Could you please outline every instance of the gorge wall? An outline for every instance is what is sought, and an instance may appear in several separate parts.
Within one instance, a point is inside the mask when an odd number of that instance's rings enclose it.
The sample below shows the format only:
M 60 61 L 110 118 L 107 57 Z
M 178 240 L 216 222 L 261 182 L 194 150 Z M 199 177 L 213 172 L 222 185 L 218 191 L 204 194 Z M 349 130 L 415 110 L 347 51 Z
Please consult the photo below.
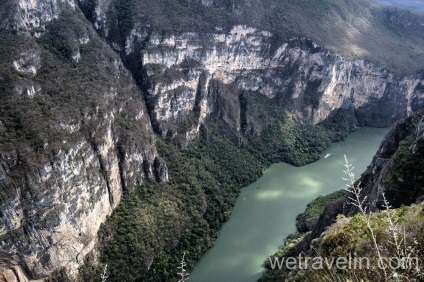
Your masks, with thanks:
M 273 41 L 272 34 L 243 26 L 236 26 L 228 34 L 218 33 L 204 35 L 188 33 L 165 36 L 153 34 L 146 39 L 142 38 L 146 46 L 140 53 L 143 71 L 147 73 L 146 99 L 151 101 L 152 120 L 157 123 L 161 133 L 170 130 L 171 124 L 181 122 L 196 107 L 201 109 L 199 123 L 202 123 L 207 115 L 216 110 L 214 103 L 200 93 L 207 93 L 213 79 L 227 85 L 233 85 L 221 95 L 236 97 L 243 90 L 255 91 L 271 99 L 294 114 L 297 120 L 302 122 L 316 124 L 326 119 L 334 110 L 353 106 L 362 125 L 386 127 L 420 107 L 423 97 L 421 77 L 399 77 L 388 72 L 384 68 L 362 60 L 352 61 L 328 52 L 306 39 L 294 39 L 281 45 Z M 137 50 L 137 38 L 129 37 L 124 49 L 127 57 Z M 131 34 L 143 34 L 134 30 Z
M 221 91 L 228 103 L 232 103 L 243 89 L 255 91 L 271 99 L 294 114 L 298 121 L 316 124 L 326 119 L 334 110 L 352 105 L 356 110 L 361 125 L 386 127 L 423 105 L 422 76 L 401 77 L 389 72 L 382 66 L 363 60 L 349 60 L 340 55 L 331 53 L 305 38 L 293 38 L 287 42 L 282 40 L 275 34 L 243 25 L 236 25 L 227 33 L 217 26 L 214 32 L 156 32 L 153 27 L 143 25 L 135 19 L 124 25 L 119 25 L 116 21 L 119 16 L 115 1 L 101 1 L 97 3 L 80 1 L 81 7 L 98 32 L 121 57 L 144 91 L 153 125 L 158 133 L 175 136 L 178 127 L 195 109 L 199 110 L 198 119 L 187 135 L 193 139 L 199 127 L 210 114 L 217 110 L 210 96 L 204 94 L 210 92 L 210 87 L 217 87 L 210 81 L 218 81 L 227 86 Z M 232 115 L 236 124 L 240 106 L 236 103 Z
M 69 268 L 71 276 L 75 274 L 85 255 L 93 248 L 100 225 L 118 204 L 124 191 L 130 191 L 148 179 L 167 180 L 167 166 L 161 162 L 155 147 L 155 139 L 145 105 L 130 74 L 123 66 L 119 57 L 102 43 L 83 17 L 78 17 L 78 9 L 73 1 L 15 1 L 16 14 L 12 14 L 9 28 L 21 30 L 20 35 L 11 35 L 6 31 L 2 31 L 2 67 L 1 74 L 2 94 L 0 130 L 1 136 L 0 159 L 0 235 L 1 241 L 0 262 L 0 281 L 24 281 L 48 277 L 54 271 L 64 266 Z
M 396 122 L 384 139 L 367 169 L 359 178 L 356 183 L 361 190 L 359 198 L 363 201 L 363 207 L 370 211 L 369 217 L 377 217 L 385 213 L 388 203 L 391 210 L 403 210 L 423 205 L 424 191 L 422 179 L 424 179 L 424 112 L 421 110 L 406 118 Z M 343 225 L 342 220 L 353 220 L 362 214 L 352 201 L 352 194 L 336 192 L 340 194 L 333 193 L 334 199 L 328 201 L 324 208 L 319 213 L 319 219 L 315 221 L 295 234 L 288 236 L 283 246 L 275 255 L 282 257 L 295 257 L 301 254 L 308 256 L 314 256 L 316 251 L 320 256 L 325 252 L 331 252 L 338 248 L 328 244 L 325 240 L 331 232 Z M 280 281 L 285 279 L 296 281 L 306 280 L 311 281 L 311 276 L 318 280 L 310 273 L 297 277 L 297 270 L 293 271 L 286 268 L 280 269 L 271 269 L 269 262 L 266 262 L 266 271 L 259 281 Z M 409 224 L 419 231 L 410 236 L 416 238 L 418 247 L 424 240 L 418 237 L 422 230 L 417 228 L 422 222 L 421 218 L 415 222 L 417 215 L 401 219 L 403 223 Z M 360 244 L 357 240 L 353 241 L 349 238 L 343 237 L 343 251 L 351 250 L 351 242 L 359 246 Z M 354 234 L 355 232 L 341 227 L 338 231 L 339 236 L 345 234 Z M 388 219 L 379 217 L 374 224 L 379 225 L 384 224 Z M 409 234 L 410 230 L 402 229 L 403 234 Z M 318 276 L 322 275 L 319 270 L 314 270 Z M 378 280 L 382 276 L 376 276 Z
M 6 0 L 2 9 L 0 79 L 1 87 L 0 152 L 0 279 L 7 281 L 25 281 L 45 278 L 63 267 L 67 267 L 70 276 L 75 276 L 84 256 L 93 248 L 100 225 L 119 203 L 123 193 L 148 180 L 168 181 L 167 166 L 157 154 L 156 138 L 181 136 L 185 143 L 197 137 L 201 125 L 220 118 L 234 134 L 242 133 L 240 94 L 245 89 L 267 97 L 293 114 L 298 122 L 316 124 L 326 119 L 337 109 L 353 106 L 361 125 L 387 126 L 422 106 L 424 99 L 423 79 L 420 75 L 403 77 L 391 73 L 383 67 L 364 60 L 350 60 L 327 51 L 305 38 L 294 38 L 287 42 L 267 31 L 236 24 L 229 32 L 221 29 L 205 32 L 161 32 L 136 21 L 126 25 L 114 14 L 112 1 Z
M 405 119 L 395 123 L 391 131 L 387 134 L 367 170 L 361 175 L 360 182 L 360 186 L 362 189 L 362 197 L 367 197 L 365 203 L 368 209 L 374 211 L 382 210 L 384 207 L 383 193 L 393 208 L 398 208 L 404 205 L 409 205 L 422 202 L 424 193 L 422 186 L 422 180 L 424 177 L 423 160 L 424 128 L 424 116 L 423 111 L 419 111 Z M 344 208 L 344 213 L 348 215 L 356 212 L 355 207 L 347 204 Z

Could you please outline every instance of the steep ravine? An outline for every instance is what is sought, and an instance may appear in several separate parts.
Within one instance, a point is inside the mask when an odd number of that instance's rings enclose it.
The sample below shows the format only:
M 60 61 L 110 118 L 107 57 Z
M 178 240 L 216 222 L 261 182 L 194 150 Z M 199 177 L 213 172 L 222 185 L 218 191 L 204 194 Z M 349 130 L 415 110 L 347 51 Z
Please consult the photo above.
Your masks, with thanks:
M 98 32 L 122 58 L 124 63 L 133 74 L 144 94 L 154 128 L 159 134 L 173 136 L 180 134 L 189 139 L 195 138 L 201 124 L 219 110 L 213 99 L 207 93 L 219 84 L 211 83 L 216 80 L 225 85 L 220 91 L 221 98 L 233 107 L 229 117 L 228 125 L 233 131 L 240 130 L 239 110 L 240 105 L 236 98 L 242 90 L 255 91 L 271 99 L 294 114 L 300 122 L 316 124 L 324 120 L 336 109 L 354 106 L 360 125 L 386 127 L 422 106 L 424 95 L 422 84 L 423 79 L 420 75 L 403 77 L 391 73 L 383 67 L 364 60 L 348 60 L 344 56 L 331 53 L 305 38 L 294 38 L 288 42 L 279 39 L 275 34 L 243 25 L 234 26 L 229 32 L 219 31 L 202 33 L 194 32 L 165 32 L 155 31 L 154 27 L 146 27 L 128 18 L 128 25 L 116 25 L 115 18 L 109 18 L 105 15 L 117 13 L 114 9 L 118 9 L 113 1 L 101 1 L 97 3 L 80 1 L 81 7 Z M 187 120 L 191 121 L 191 128 L 185 132 L 179 132 L 178 127 Z M 192 112 L 196 112 L 195 119 Z
M 1 9 L 1 40 L 0 169 L 0 278 L 9 282 L 44 278 L 64 267 L 71 278 L 75 277 L 84 257 L 95 245 L 99 228 L 120 202 L 122 195 L 149 180 L 168 181 L 167 166 L 158 155 L 156 137 L 176 139 L 185 146 L 197 137 L 202 124 L 219 124 L 230 137 L 260 133 L 267 121 L 243 120 L 239 95 L 244 91 L 264 95 L 292 113 L 297 121 L 314 124 L 324 120 L 335 110 L 354 106 L 360 125 L 386 126 L 423 105 L 424 94 L 423 79 L 419 76 L 401 77 L 390 73 L 380 66 L 361 60 L 351 61 L 323 49 L 307 39 L 295 38 L 288 42 L 280 41 L 270 32 L 241 25 L 234 26 L 230 31 L 162 33 L 141 24 L 130 28 L 107 14 L 110 1 L 6 0 Z

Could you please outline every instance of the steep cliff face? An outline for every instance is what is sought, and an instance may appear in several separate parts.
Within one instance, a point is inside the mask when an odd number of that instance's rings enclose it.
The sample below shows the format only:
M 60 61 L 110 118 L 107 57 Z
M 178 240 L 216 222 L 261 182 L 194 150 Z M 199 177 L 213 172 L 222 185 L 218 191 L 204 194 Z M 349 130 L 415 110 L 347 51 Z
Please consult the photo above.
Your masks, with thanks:
M 197 31 L 159 32 L 147 22 L 133 20 L 139 10 L 132 10 L 127 1 L 119 2 L 119 13 L 110 10 L 113 1 L 63 0 L 5 0 L 0 10 L 0 92 L 0 279 L 8 281 L 25 281 L 29 279 L 42 279 L 65 266 L 70 277 L 74 276 L 83 258 L 94 246 L 99 226 L 120 202 L 122 194 L 147 180 L 166 181 L 168 177 L 167 166 L 158 155 L 155 143 L 155 131 L 165 137 L 180 137 L 186 142 L 197 138 L 201 124 L 216 122 L 233 136 L 248 132 L 260 132 L 264 126 L 252 123 L 248 116 L 259 117 L 261 113 L 246 115 L 243 111 L 243 95 L 254 93 L 264 96 L 290 111 L 298 121 L 313 124 L 323 121 L 338 109 L 353 106 L 362 125 L 386 126 L 423 105 L 424 93 L 422 76 L 401 77 L 390 73 L 382 67 L 362 60 L 350 60 L 326 51 L 307 39 L 296 38 L 286 42 L 275 34 L 257 28 L 236 24 L 227 29 L 213 26 L 202 33 Z M 201 1 L 204 7 L 214 7 L 214 1 Z M 239 14 L 239 7 L 229 8 Z
M 95 26 L 121 56 L 144 90 L 145 95 L 156 131 L 164 135 L 176 136 L 178 130 L 178 126 L 188 119 L 193 119 L 191 113 L 197 109 L 197 120 L 188 131 L 180 133 L 193 137 L 201 124 L 217 109 L 210 96 L 202 94 L 211 90 L 211 81 L 218 81 L 225 85 L 221 95 L 228 100 L 233 100 L 244 90 L 255 91 L 272 99 L 295 115 L 299 121 L 315 124 L 324 120 L 336 109 L 347 108 L 351 105 L 355 108 L 361 125 L 376 126 L 388 126 L 397 120 L 405 116 L 422 103 L 424 95 L 420 87 L 422 80 L 420 76 L 401 77 L 388 72 L 384 67 L 362 60 L 349 60 L 340 55 L 332 54 L 305 38 L 296 38 L 285 43 L 272 33 L 245 26 L 235 26 L 228 32 L 219 31 L 207 33 L 188 32 L 184 33 L 159 33 L 136 23 L 132 29 L 121 30 L 118 37 L 110 32 L 113 22 L 105 20 L 107 3 L 93 7 L 87 7 L 87 3 L 81 2 L 85 11 L 95 11 L 90 14 Z M 241 106 L 236 103 L 236 109 Z
M 85 255 L 93 248 L 100 225 L 118 204 L 124 191 L 132 189 L 147 179 L 167 180 L 167 168 L 158 156 L 155 146 L 155 138 L 144 102 L 129 72 L 125 69 L 117 55 L 106 47 L 76 9 L 73 1 L 21 1 L 17 7 L 15 23 L 8 28 L 18 28 L 20 35 L 15 35 L 2 30 L 1 49 L 1 75 L 2 94 L 0 132 L 0 281 L 24 281 L 48 277 L 53 271 L 67 266 L 70 277 L 74 276 Z
M 203 35 L 193 33 L 165 36 L 152 34 L 143 42 L 146 46 L 141 52 L 142 69 L 147 73 L 146 94 L 151 106 L 154 120 L 158 123 L 161 132 L 170 130 L 169 120 L 177 123 L 187 118 L 190 112 L 197 107 L 201 109 L 199 123 L 215 110 L 213 102 L 200 95 L 210 84 L 210 80 L 217 80 L 226 85 L 233 85 L 222 95 L 236 97 L 244 90 L 256 91 L 272 99 L 295 115 L 300 121 L 315 124 L 325 120 L 334 110 L 353 106 L 362 125 L 387 126 L 399 119 L 406 116 L 423 101 L 424 95 L 419 86 L 423 80 L 419 77 L 404 78 L 393 75 L 381 67 L 362 60 L 354 61 L 347 60 L 341 56 L 329 53 L 306 39 L 295 39 L 281 45 L 273 40 L 272 34 L 243 26 L 236 26 L 228 34 L 218 33 Z M 130 56 L 138 48 L 131 43 L 133 38 L 127 38 L 125 53 Z M 131 34 L 140 33 L 135 31 Z
M 364 171 L 356 182 L 362 190 L 361 196 L 364 200 L 364 206 L 371 211 L 378 211 L 384 209 L 383 192 L 390 205 L 394 208 L 398 208 L 404 205 L 409 205 L 422 202 L 424 194 L 424 188 L 422 180 L 424 177 L 423 155 L 424 151 L 424 113 L 422 110 L 414 113 L 409 117 L 396 122 L 383 140 L 375 156 L 365 172 Z M 312 233 L 311 237 L 316 238 L 333 222 L 338 214 L 343 214 L 350 216 L 358 213 L 357 208 L 352 204 L 347 195 L 338 199 L 332 203 L 328 204 L 325 211 L 316 225 L 309 229 Z
M 424 194 L 424 188 L 423 184 L 424 174 L 423 158 L 424 150 L 424 113 L 421 111 L 403 120 L 396 123 L 392 129 L 383 140 L 381 145 L 367 171 L 363 173 L 359 181 L 362 188 L 363 197 L 367 197 L 365 204 L 366 204 L 369 210 L 377 210 L 383 208 L 383 192 L 393 208 L 397 208 L 403 205 L 408 205 L 422 201 Z M 355 208 L 347 204 L 344 213 L 349 214 L 355 212 Z
M 5 0 L 5 6 L 2 10 L 4 17 L 2 17 L 2 27 L 5 28 L 16 30 L 23 32 L 28 32 L 37 37 L 41 35 L 46 28 L 46 24 L 59 17 L 61 12 L 69 8 L 75 11 L 76 3 L 74 0 L 54 0 L 50 1 L 36 0 L 20 0 L 16 1 L 10 0 Z

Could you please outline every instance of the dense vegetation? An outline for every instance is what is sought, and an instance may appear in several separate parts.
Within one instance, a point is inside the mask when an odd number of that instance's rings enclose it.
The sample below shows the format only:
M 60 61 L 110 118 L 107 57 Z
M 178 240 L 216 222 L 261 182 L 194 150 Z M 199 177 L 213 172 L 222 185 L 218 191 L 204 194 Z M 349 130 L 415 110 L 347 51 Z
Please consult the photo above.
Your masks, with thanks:
M 189 268 L 213 242 L 222 224 L 229 216 L 239 190 L 259 177 L 264 169 L 273 162 L 284 161 L 297 165 L 303 165 L 318 159 L 321 152 L 329 146 L 331 141 L 339 140 L 355 127 L 354 115 L 350 115 L 346 125 L 330 122 L 319 126 L 303 125 L 296 123 L 290 114 L 267 98 L 252 92 L 240 95 L 243 115 L 239 139 L 235 139 L 219 124 L 213 121 L 201 131 L 201 138 L 182 151 L 169 140 L 159 140 L 159 154 L 166 159 L 171 174 L 169 183 L 148 182 L 137 188 L 133 194 L 125 195 L 118 208 L 101 230 L 101 261 L 109 264 L 109 281 L 140 281 L 175 280 L 176 266 L 183 252 L 187 252 Z M 0 107 L 0 149 L 7 151 L 11 148 L 21 148 L 26 157 L 20 160 L 24 169 L 24 162 L 37 162 L 37 158 L 48 158 L 55 155 L 59 150 L 71 148 L 76 141 L 86 138 L 90 141 L 96 130 L 101 133 L 104 128 L 97 128 L 104 119 L 102 114 L 109 112 L 114 105 L 126 100 L 125 111 L 116 114 L 114 128 L 122 133 L 122 139 L 128 138 L 149 139 L 141 123 L 130 119 L 126 116 L 142 109 L 142 101 L 130 100 L 139 93 L 127 71 L 112 68 L 118 60 L 117 56 L 103 43 L 89 27 L 83 16 L 64 12 L 59 19 L 48 24 L 46 33 L 36 39 L 24 34 L 15 34 L 2 30 L 0 35 L 0 73 L 2 100 Z M 13 67 L 13 61 L 22 56 L 31 56 L 25 63 L 37 67 L 36 74 L 18 72 Z M 84 281 L 97 280 L 102 265 L 95 269 L 88 263 L 84 270 Z M 81 126 L 80 130 L 70 133 L 59 125 L 63 122 Z M 116 87 L 118 94 L 110 105 L 107 94 Z M 37 92 L 32 100 L 27 93 L 33 87 Z M 79 44 L 80 38 L 89 38 L 89 43 Z M 77 53 L 82 57 L 78 62 L 74 58 Z M 118 71 L 121 76 L 118 83 L 116 77 Z
M 420 139 L 416 140 L 416 137 L 412 136 L 402 141 L 394 157 L 392 166 L 384 182 L 389 188 L 387 192 L 387 196 L 393 206 L 398 207 L 402 204 L 411 204 L 416 202 L 418 198 L 424 196 L 424 140 Z
M 255 93 L 241 93 L 241 134 L 235 138 L 226 132 L 225 127 L 213 121 L 203 128 L 199 138 L 183 151 L 168 140 L 158 140 L 159 153 L 167 162 L 170 172 L 170 183 L 145 182 L 132 194 L 125 195 L 116 211 L 102 227 L 99 247 L 101 264 L 96 268 L 87 263 L 83 270 L 84 281 L 96 281 L 104 264 L 109 264 L 108 281 L 171 281 L 176 279 L 176 267 L 184 251 L 190 268 L 213 242 L 222 223 L 228 218 L 240 188 L 255 180 L 270 163 L 282 161 L 301 166 L 318 159 L 321 152 L 333 141 L 341 140 L 356 127 L 356 120 L 352 110 L 341 110 L 328 120 L 317 126 L 299 124 L 285 111 L 266 98 Z M 138 140 L 154 138 L 145 133 L 144 124 L 127 119 L 126 114 L 144 110 L 142 99 L 131 99 L 140 95 L 132 79 L 119 63 L 116 55 L 96 36 L 83 16 L 63 13 L 59 20 L 53 20 L 47 27 L 48 32 L 36 39 L 28 35 L 0 30 L 0 90 L 1 94 L 0 115 L 0 149 L 7 151 L 16 148 L 22 149 L 27 159 L 50 156 L 83 138 L 91 139 L 95 131 L 102 132 L 104 113 L 112 112 L 111 107 L 125 103 L 125 110 L 116 116 L 116 127 L 124 139 L 127 135 Z M 355 4 L 350 1 L 333 0 L 317 1 L 295 0 L 263 2 L 216 0 L 210 8 L 197 1 L 173 0 L 161 1 L 115 0 L 108 14 L 110 22 L 109 40 L 124 44 L 124 36 L 137 22 L 158 32 L 203 31 L 215 32 L 217 27 L 227 30 L 236 24 L 248 24 L 275 33 L 275 41 L 279 43 L 283 40 L 295 35 L 306 35 L 329 49 L 353 56 L 363 56 L 382 63 L 399 72 L 413 72 L 422 67 L 423 59 L 421 29 L 416 24 L 422 16 L 386 10 L 362 0 Z M 39 67 L 36 75 L 13 70 L 13 60 L 22 55 L 38 54 L 42 63 L 32 62 Z M 79 124 L 81 118 L 81 130 L 71 134 L 58 125 L 65 120 Z M 400 19 L 409 18 L 412 23 L 408 28 L 389 21 L 393 15 Z M 28 98 L 27 92 L 33 88 L 37 90 L 41 89 L 33 99 Z M 110 93 L 112 88 L 117 88 L 117 95 L 112 99 L 104 93 Z M 86 36 L 91 40 L 82 46 L 78 41 Z M 12 1 L 7 1 L 0 13 L 12 13 L 3 9 L 10 6 Z M 351 35 L 345 42 L 339 42 L 346 34 Z M 82 59 L 78 63 L 74 57 L 78 52 Z
M 107 66 L 114 60 L 118 60 L 117 56 L 96 36 L 95 32 L 90 30 L 82 15 L 77 16 L 64 12 L 59 20 L 52 21 L 48 26 L 49 32 L 35 40 L 26 34 L 18 35 L 5 31 L 0 31 L 0 90 L 1 94 L 0 113 L 0 118 L 5 129 L 0 136 L 0 147 L 15 146 L 19 145 L 31 147 L 28 153 L 33 150 L 39 153 L 43 153 L 43 145 L 47 143 L 56 143 L 68 138 L 75 140 L 93 131 L 96 121 L 85 120 L 80 132 L 70 134 L 59 126 L 60 123 L 72 122 L 77 124 L 82 115 L 96 115 L 96 107 L 104 109 L 111 106 L 104 102 L 105 95 L 112 89 L 116 89 L 120 93 L 124 91 L 133 94 L 138 90 L 131 83 L 131 78 L 128 73 L 118 81 L 115 76 L 116 70 Z M 33 66 L 37 67 L 36 74 L 19 72 L 13 68 L 13 62 L 23 57 L 26 64 L 22 67 Z M 72 57 L 78 53 L 82 59 L 77 63 Z M 88 42 L 82 45 L 77 41 L 81 38 L 87 38 Z M 33 100 L 28 94 L 33 88 L 35 92 Z M 118 118 L 118 122 L 123 128 L 122 119 Z M 140 106 L 142 102 L 136 102 L 133 106 Z M 117 100 L 126 98 L 118 96 Z
M 255 107 L 259 110 L 250 112 L 263 114 L 272 121 L 259 135 L 248 134 L 234 141 L 224 132 L 225 128 L 211 125 L 203 127 L 199 139 L 183 150 L 169 142 L 159 141 L 159 153 L 169 165 L 170 179 L 169 183 L 146 183 L 136 189 L 134 193 L 125 196 L 115 212 L 104 225 L 100 232 L 100 248 L 102 264 L 96 269 L 87 265 L 82 271 L 85 276 L 84 281 L 95 281 L 94 277 L 98 277 L 102 266 L 107 263 L 110 272 L 108 281 L 177 281 L 176 268 L 184 251 L 190 269 L 204 251 L 212 245 L 223 222 L 228 219 L 240 188 L 256 180 L 265 168 L 273 162 L 286 161 L 297 165 L 301 165 L 317 160 L 319 154 L 329 145 L 336 128 L 347 129 L 344 125 L 327 129 L 323 125 L 316 126 L 302 125 L 295 122 L 287 112 L 265 97 L 252 94 L 243 98 L 244 108 Z M 252 117 L 246 116 L 246 122 Z
M 181 256 L 185 251 L 189 268 L 193 266 L 203 252 L 210 246 L 217 235 L 221 225 L 228 217 L 238 194 L 239 187 L 246 185 L 259 176 L 262 170 L 261 164 L 255 160 L 253 156 L 243 154 L 243 150 L 221 137 L 211 135 L 203 138 L 182 152 L 178 150 L 172 145 L 161 144 L 160 149 L 161 153 L 168 162 L 171 175 L 171 181 L 167 183 L 147 183 L 137 189 L 135 193 L 127 195 L 100 232 L 100 236 L 105 244 L 102 250 L 102 262 L 109 264 L 110 274 L 109 281 L 176 281 L 176 268 Z
M 295 122 L 291 115 L 280 107 L 267 98 L 254 92 L 244 93 L 240 94 L 241 104 L 241 129 L 245 139 L 245 146 L 247 150 L 263 163 L 270 163 L 282 161 L 290 163 L 299 166 L 318 160 L 319 154 L 329 146 L 331 141 L 335 141 L 332 137 L 333 130 L 327 130 L 325 126 L 314 126 Z M 340 134 L 346 134 L 355 129 L 345 132 L 340 126 Z M 258 128 L 262 128 L 260 132 Z
M 369 258 L 369 267 L 364 263 L 362 268 L 347 268 L 325 267 L 321 269 L 313 269 L 310 263 L 308 269 L 300 269 L 290 270 L 285 267 L 272 270 L 269 260 L 266 264 L 267 271 L 259 281 L 288 281 L 292 282 L 341 281 L 368 281 L 372 282 L 389 281 L 423 281 L 423 266 L 422 261 L 415 265 L 405 262 L 403 268 L 401 264 L 392 263 L 395 267 L 399 265 L 397 269 L 386 268 L 387 280 L 382 270 L 378 265 L 378 259 L 372 241 L 372 235 L 367 226 L 367 220 L 363 215 L 359 214 L 349 218 L 339 216 L 336 223 L 329 228 L 320 238 L 315 241 L 313 249 L 304 253 L 303 257 L 307 256 L 312 258 L 320 257 L 329 261 L 333 258 L 349 258 L 349 254 L 353 258 Z M 413 205 L 403 207 L 396 210 L 388 210 L 376 213 L 368 217 L 370 224 L 377 239 L 377 243 L 381 249 L 381 256 L 385 258 L 392 258 L 401 260 L 402 254 L 397 253 L 394 236 L 391 228 L 395 227 L 401 230 L 396 236 L 402 244 L 399 248 L 406 256 L 422 258 L 422 253 L 424 249 L 424 236 L 422 231 L 424 227 L 424 211 L 422 206 Z M 303 235 L 293 235 L 288 237 L 284 245 L 274 256 L 279 257 L 297 257 L 297 251 L 295 250 L 304 237 Z M 388 220 L 388 214 L 394 223 L 390 224 Z
M 278 106 L 271 100 L 255 92 L 244 92 L 240 95 L 241 113 L 241 132 L 243 133 L 242 144 L 246 144 L 246 148 L 259 159 L 264 163 L 273 163 L 283 161 L 297 166 L 301 166 L 310 163 L 319 159 L 319 154 L 327 148 L 333 142 L 341 141 L 350 133 L 357 129 L 358 123 L 353 109 L 351 108 L 337 110 L 328 118 L 317 126 L 297 123 L 290 113 Z
M 325 196 L 320 196 L 308 204 L 305 211 L 297 216 L 296 221 L 296 226 L 297 230 L 301 233 L 311 231 L 316 224 L 319 218 L 322 214 L 327 204 L 338 199 L 346 197 L 347 191 L 343 189 L 338 191 L 337 191 Z

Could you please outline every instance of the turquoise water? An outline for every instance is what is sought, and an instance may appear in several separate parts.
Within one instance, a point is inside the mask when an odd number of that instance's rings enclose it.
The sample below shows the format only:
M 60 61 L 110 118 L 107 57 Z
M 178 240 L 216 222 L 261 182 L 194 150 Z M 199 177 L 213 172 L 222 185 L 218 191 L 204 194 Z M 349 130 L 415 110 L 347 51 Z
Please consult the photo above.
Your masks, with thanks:
M 207 251 L 190 275 L 189 282 L 246 282 L 255 281 L 261 276 L 264 261 L 281 246 L 285 237 L 295 231 L 295 217 L 304 210 L 307 204 L 318 196 L 327 194 L 345 187 L 343 171 L 343 155 L 345 154 L 354 166 L 358 177 L 370 163 L 388 129 L 361 128 L 347 137 L 345 141 L 333 144 L 327 151 L 323 152 L 321 159 L 314 163 L 300 168 L 283 163 L 274 164 L 266 170 L 261 178 L 242 190 L 228 222 L 224 224 L 214 247 Z M 327 154 L 332 154 L 328 157 L 324 158 Z

